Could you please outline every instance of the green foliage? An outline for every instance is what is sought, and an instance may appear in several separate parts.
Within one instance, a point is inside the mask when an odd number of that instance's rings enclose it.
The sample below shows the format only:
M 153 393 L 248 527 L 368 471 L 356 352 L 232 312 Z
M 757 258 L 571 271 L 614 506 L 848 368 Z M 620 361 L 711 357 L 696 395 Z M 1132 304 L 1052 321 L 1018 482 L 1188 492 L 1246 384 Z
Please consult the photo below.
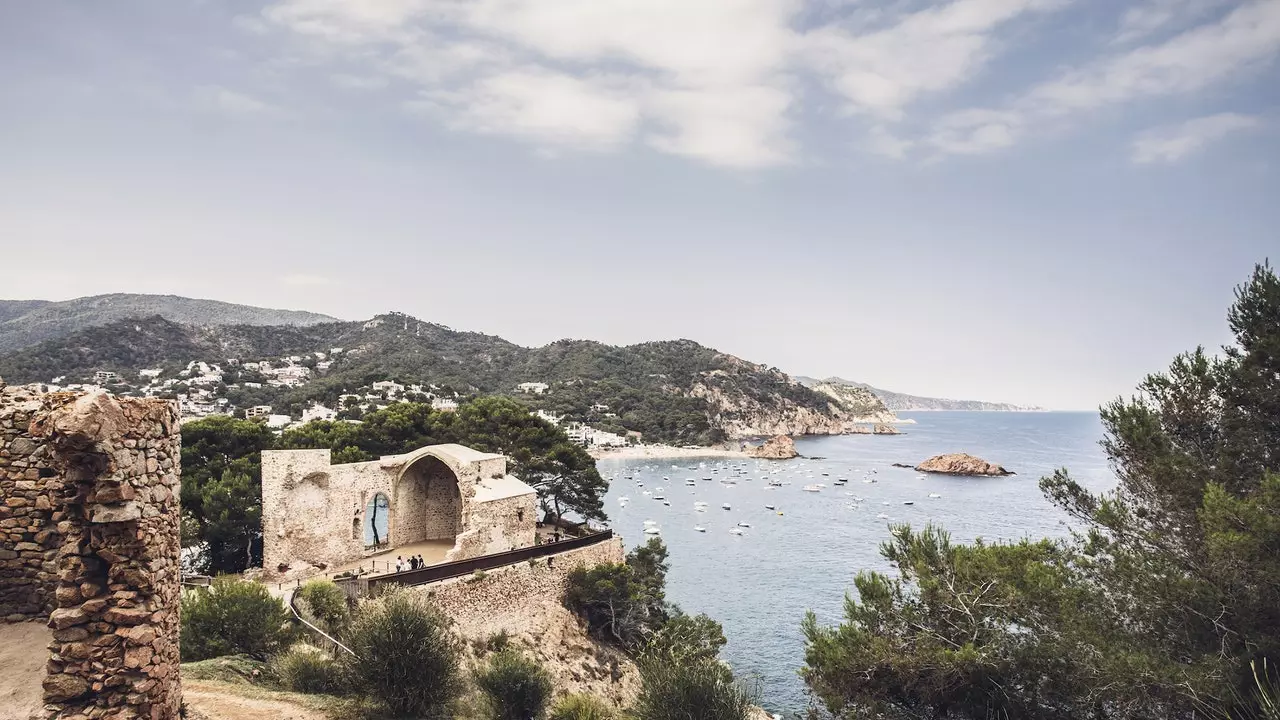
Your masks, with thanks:
M 486 698 L 493 720 L 532 720 L 542 717 L 552 694 L 553 688 L 549 674 L 534 660 L 511 648 L 495 654 L 483 669 L 476 674 L 474 681 Z
M 646 656 L 654 659 L 661 658 L 667 662 L 680 663 L 697 660 L 713 660 L 717 658 L 720 650 L 727 642 L 721 624 L 704 614 L 690 616 L 673 609 L 669 618 L 659 629 L 650 636 L 644 650 Z
M 181 501 L 184 512 L 195 522 L 199 539 L 208 542 L 208 572 L 236 572 L 261 563 L 261 485 L 260 452 L 274 446 L 276 438 L 262 423 L 220 416 L 185 423 L 182 429 L 182 480 Z
M 295 599 L 303 603 L 313 616 L 321 620 L 331 633 L 337 631 L 345 625 L 349 616 L 349 611 L 345 593 L 330 580 L 316 579 L 307 582 L 295 593 Z
M 1068 541 L 956 546 L 939 529 L 897 527 L 881 552 L 897 569 L 897 577 L 865 572 L 856 579 L 857 597 L 847 599 L 843 624 L 824 629 L 810 615 L 803 627 L 808 642 L 804 678 L 829 711 L 845 716 L 983 718 L 1194 718 L 1211 712 L 1234 717 L 1265 716 L 1266 696 L 1250 669 L 1252 664 L 1280 654 L 1280 446 L 1280 281 L 1265 264 L 1239 289 L 1228 319 L 1237 341 L 1216 358 L 1200 350 L 1176 357 L 1167 372 L 1147 377 L 1131 400 L 1118 400 L 1103 408 L 1104 446 L 1120 481 L 1115 491 L 1096 495 L 1073 481 L 1064 469 L 1040 481 L 1044 494 L 1074 519 L 1081 531 Z
M 668 568 L 666 547 L 659 538 L 653 538 L 630 553 L 625 564 L 604 563 L 589 567 L 577 567 L 570 573 L 564 601 L 566 606 L 584 618 L 591 634 L 634 651 L 644 645 L 649 635 L 662 627 L 670 615 L 665 600 L 665 578 Z
M 510 635 L 503 629 L 489 635 L 484 644 L 485 649 L 490 652 L 500 652 L 508 649 L 511 643 Z
M 225 655 L 242 654 L 263 660 L 286 645 L 292 638 L 288 611 L 278 599 L 272 597 L 263 584 L 218 576 L 209 588 L 187 590 L 182 593 L 180 640 L 182 661 L 200 660 Z
M 354 689 L 383 704 L 394 717 L 410 717 L 428 720 L 445 720 L 452 717 L 453 705 L 462 692 L 464 684 L 460 667 L 461 648 L 450 631 L 448 619 L 431 605 L 421 594 L 410 590 L 398 590 L 360 603 L 343 636 L 344 643 L 355 653 L 354 657 L 344 656 L 343 663 Z
M 282 687 L 290 691 L 311 694 L 342 694 L 347 690 L 341 667 L 331 656 L 318 648 L 306 644 L 298 643 L 273 658 L 269 667 L 271 673 Z
M 603 701 L 593 696 L 584 694 L 568 694 L 558 700 L 552 707 L 548 715 L 549 720 L 615 720 L 617 713 Z
M 728 667 L 719 661 L 689 658 L 682 662 L 674 662 L 666 658 L 646 658 L 640 660 L 642 687 L 632 712 L 636 720 L 739 720 L 745 720 L 752 715 L 756 693 L 736 681 Z

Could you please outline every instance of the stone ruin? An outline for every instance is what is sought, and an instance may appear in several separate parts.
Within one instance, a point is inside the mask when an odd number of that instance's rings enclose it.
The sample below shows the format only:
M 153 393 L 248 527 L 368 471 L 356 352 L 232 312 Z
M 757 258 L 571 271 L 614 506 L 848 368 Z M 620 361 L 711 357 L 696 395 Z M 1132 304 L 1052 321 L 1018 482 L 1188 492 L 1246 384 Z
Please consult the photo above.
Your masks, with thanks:
M 101 718 L 168 720 L 178 717 L 181 703 L 179 675 L 179 509 L 180 441 L 177 408 L 166 400 L 111 397 L 107 394 L 39 393 L 24 387 L 7 387 L 0 380 L 0 617 L 8 623 L 45 620 L 53 632 L 44 678 L 32 678 L 43 688 L 43 718 L 70 720 Z

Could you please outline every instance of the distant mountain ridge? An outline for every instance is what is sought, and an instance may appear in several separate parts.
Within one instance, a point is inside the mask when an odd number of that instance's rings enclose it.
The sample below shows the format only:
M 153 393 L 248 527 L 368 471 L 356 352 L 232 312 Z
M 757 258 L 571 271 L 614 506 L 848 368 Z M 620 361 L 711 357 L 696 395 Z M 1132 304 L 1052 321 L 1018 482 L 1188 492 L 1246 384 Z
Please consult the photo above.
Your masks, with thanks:
M 796 380 L 811 387 L 824 383 L 827 384 L 861 388 L 869 391 L 882 400 L 888 409 L 893 412 L 912 411 L 976 411 L 1029 412 L 1044 411 L 1044 408 L 1005 403 L 969 400 L 956 400 L 918 396 L 877 388 L 868 384 L 836 377 L 832 377 L 821 380 L 804 376 L 796 376 Z
M 582 340 L 564 340 L 530 349 L 495 336 L 459 331 L 394 312 L 364 322 L 335 321 L 304 325 L 194 325 L 155 315 L 91 326 L 8 353 L 0 352 L 0 377 L 11 383 L 36 382 L 85 383 L 99 370 L 118 373 L 123 381 L 116 392 L 138 392 L 143 384 L 139 370 L 154 369 L 167 378 L 180 378 L 190 362 L 197 361 L 220 365 L 225 376 L 213 386 L 234 408 L 268 405 L 296 416 L 314 401 L 338 409 L 341 396 L 384 380 L 427 386 L 444 397 L 505 394 L 518 396 L 532 407 L 613 431 L 640 431 L 648 441 L 707 444 L 738 437 L 781 434 L 838 434 L 855 431 L 865 425 L 893 419 L 881 401 L 869 392 L 849 387 L 850 392 L 824 393 L 802 385 L 778 369 L 761 365 L 685 340 L 648 342 L 622 347 Z M 294 387 L 272 387 L 252 372 L 240 372 L 238 364 L 259 360 L 301 364 L 313 370 L 305 383 Z M 545 383 L 546 393 L 517 393 L 521 383 Z
M 85 297 L 64 301 L 16 300 L 0 300 L 0 354 L 11 352 L 48 340 L 54 340 L 86 328 L 103 326 L 123 319 L 160 316 L 174 322 L 198 326 L 246 325 L 269 326 L 287 325 L 303 326 L 336 321 L 327 315 L 303 311 L 270 309 L 211 300 L 186 298 L 180 296 L 118 293 Z

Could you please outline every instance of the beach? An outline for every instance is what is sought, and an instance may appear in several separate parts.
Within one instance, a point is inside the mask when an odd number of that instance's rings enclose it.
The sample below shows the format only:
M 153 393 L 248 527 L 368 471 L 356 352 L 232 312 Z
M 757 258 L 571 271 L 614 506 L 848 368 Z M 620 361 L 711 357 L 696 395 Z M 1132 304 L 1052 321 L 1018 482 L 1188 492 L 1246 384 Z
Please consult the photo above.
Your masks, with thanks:
M 604 448 L 596 447 L 588 450 L 594 459 L 620 459 L 624 460 L 635 459 L 724 458 L 747 457 L 744 452 L 727 448 L 709 447 L 680 447 L 665 445 L 646 444 L 617 448 Z

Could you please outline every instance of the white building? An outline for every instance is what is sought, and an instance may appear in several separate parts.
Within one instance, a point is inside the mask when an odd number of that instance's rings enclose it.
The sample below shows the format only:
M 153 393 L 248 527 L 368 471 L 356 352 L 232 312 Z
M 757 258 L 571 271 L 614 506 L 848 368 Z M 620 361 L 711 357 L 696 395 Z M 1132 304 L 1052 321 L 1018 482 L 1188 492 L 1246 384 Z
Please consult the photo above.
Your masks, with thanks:
M 162 369 L 157 368 L 155 369 L 143 369 L 139 371 L 139 377 L 147 379 L 153 379 L 157 377 L 162 373 Z
M 337 412 L 318 403 L 314 403 L 311 407 L 303 410 L 301 417 L 301 421 L 305 423 L 317 420 L 336 420 Z
M 457 410 L 458 404 L 454 399 L 434 398 L 431 403 L 432 410 L 453 412 Z
M 93 376 L 93 381 L 98 384 L 103 385 L 118 382 L 122 379 L 120 377 L 117 373 L 109 371 L 96 371 Z
M 609 411 L 610 407 L 606 404 L 594 404 L 590 407 L 592 411 L 601 413 Z
M 405 386 L 393 381 L 380 381 L 372 384 L 372 389 L 376 392 L 385 392 L 389 395 L 397 395 L 401 393 L 405 390 Z
M 245 412 L 247 418 L 266 417 L 271 415 L 273 408 L 269 405 L 260 405 L 247 408 Z
M 283 429 L 292 423 L 292 418 L 288 415 L 277 414 L 267 415 L 266 425 L 270 428 L 275 429 Z
M 559 425 L 563 418 L 547 411 L 539 409 L 535 413 L 536 416 L 554 425 Z
M 519 392 L 529 394 L 543 394 L 549 389 L 549 385 L 545 383 L 535 382 L 527 382 L 517 385 L 516 390 Z

